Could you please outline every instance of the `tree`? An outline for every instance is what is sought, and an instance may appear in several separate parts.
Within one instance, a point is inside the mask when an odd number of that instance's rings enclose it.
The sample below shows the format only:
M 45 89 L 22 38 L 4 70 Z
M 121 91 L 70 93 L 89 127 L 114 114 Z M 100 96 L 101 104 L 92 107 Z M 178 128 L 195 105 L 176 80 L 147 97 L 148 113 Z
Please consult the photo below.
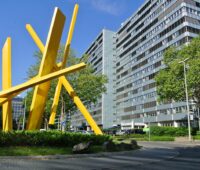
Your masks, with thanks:
M 200 36 L 196 38 L 195 38 L 187 45 L 185 45 L 180 48 L 171 47 L 165 51 L 164 56 L 164 60 L 163 60 L 166 67 L 157 74 L 155 79 L 157 84 L 157 91 L 159 98 L 160 101 L 169 101 L 173 100 L 178 101 L 184 101 L 185 99 L 185 94 L 184 75 L 184 71 L 183 64 L 178 63 L 187 58 L 189 58 L 186 65 L 187 65 L 187 81 L 189 98 L 194 100 L 196 101 L 198 106 L 200 106 L 200 51 Z
M 95 75 L 92 66 L 89 64 L 87 64 L 86 68 L 66 76 L 67 79 L 75 90 L 77 94 L 87 107 L 93 103 L 96 103 L 99 98 L 101 97 L 102 93 L 106 93 L 106 88 L 105 83 L 107 83 L 107 77 L 104 75 Z M 64 88 L 62 88 L 59 102 L 58 107 L 57 113 L 61 113 L 61 97 L 63 97 L 66 110 L 64 111 L 68 112 L 72 112 L 71 113 L 77 110 L 72 100 Z M 45 109 L 45 117 L 48 118 L 50 113 L 54 95 L 56 86 L 58 82 L 58 80 L 52 80 L 51 83 L 50 89 L 48 94 L 48 98 Z M 37 75 L 42 57 L 42 56 L 41 52 L 36 52 L 34 56 L 35 56 L 36 60 L 36 63 L 29 68 L 28 73 L 28 77 L 29 79 Z M 70 50 L 70 54 L 68 58 L 67 66 L 69 66 L 80 63 L 81 62 L 86 62 L 88 57 L 88 56 L 85 55 L 81 58 L 77 58 L 74 54 L 73 50 Z M 33 93 L 33 89 L 27 93 L 27 110 L 30 110 L 30 107 L 32 99 Z M 63 61 L 62 60 L 64 48 L 62 45 L 59 50 L 57 58 L 57 62 Z

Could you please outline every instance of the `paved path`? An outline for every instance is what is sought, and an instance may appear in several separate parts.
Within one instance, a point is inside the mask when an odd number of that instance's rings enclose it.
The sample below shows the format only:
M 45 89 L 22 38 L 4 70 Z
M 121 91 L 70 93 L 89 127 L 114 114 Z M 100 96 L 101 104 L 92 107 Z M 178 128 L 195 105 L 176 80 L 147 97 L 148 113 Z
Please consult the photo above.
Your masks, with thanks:
M 54 170 L 58 169 L 75 170 L 123 170 L 144 169 L 161 170 L 159 169 L 176 170 L 180 169 L 183 170 L 200 170 L 200 145 L 196 144 L 195 146 L 189 143 L 173 143 L 165 142 L 167 143 L 159 142 L 140 142 L 139 144 L 143 146 L 143 148 L 139 150 L 135 151 L 121 153 L 117 153 L 105 155 L 93 156 L 73 157 L 64 157 L 60 159 L 37 160 L 35 159 L 9 159 L 11 158 L 4 159 L 0 159 L 0 170 L 23 170 L 27 169 L 36 170 Z

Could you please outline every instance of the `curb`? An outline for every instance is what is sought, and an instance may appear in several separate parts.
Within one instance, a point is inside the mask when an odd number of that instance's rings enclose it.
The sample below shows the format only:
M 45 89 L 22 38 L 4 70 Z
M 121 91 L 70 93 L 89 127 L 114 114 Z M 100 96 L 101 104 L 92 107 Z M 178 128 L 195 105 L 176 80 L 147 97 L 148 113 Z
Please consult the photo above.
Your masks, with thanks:
M 155 143 L 163 143 L 176 144 L 176 145 L 179 144 L 185 146 L 183 145 L 188 146 L 195 146 L 193 147 L 198 146 L 200 146 L 200 141 L 190 141 L 192 142 L 186 141 L 168 141 L 170 142 L 166 141 L 150 141 L 151 144 L 152 142 Z M 149 143 L 149 141 L 141 141 L 137 142 L 141 144 L 142 143 Z
M 190 141 L 192 142 L 186 141 L 178 141 L 180 142 L 176 141 L 175 140 L 174 144 L 180 144 L 188 146 L 195 146 L 193 147 L 198 146 L 200 146 L 200 142 L 198 141 Z

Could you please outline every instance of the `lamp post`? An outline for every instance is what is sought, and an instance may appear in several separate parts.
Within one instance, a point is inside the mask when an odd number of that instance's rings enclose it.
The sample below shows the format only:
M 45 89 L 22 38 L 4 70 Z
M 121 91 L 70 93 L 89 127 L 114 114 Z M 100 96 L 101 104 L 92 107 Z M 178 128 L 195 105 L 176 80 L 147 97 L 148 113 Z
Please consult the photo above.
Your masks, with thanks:
M 149 143 L 151 139 L 151 135 L 150 122 L 150 118 L 149 121 Z
M 186 101 L 187 109 L 188 123 L 188 133 L 189 141 L 191 141 L 191 134 L 190 119 L 189 105 L 188 98 L 188 94 L 187 83 L 186 68 L 186 61 L 190 59 L 188 58 L 184 59 L 184 60 L 179 62 L 179 64 L 182 64 L 183 62 L 184 70 L 184 77 L 185 89 Z
M 198 118 L 199 128 L 199 132 L 200 130 L 200 111 L 199 110 L 200 108 L 197 109 L 198 113 Z

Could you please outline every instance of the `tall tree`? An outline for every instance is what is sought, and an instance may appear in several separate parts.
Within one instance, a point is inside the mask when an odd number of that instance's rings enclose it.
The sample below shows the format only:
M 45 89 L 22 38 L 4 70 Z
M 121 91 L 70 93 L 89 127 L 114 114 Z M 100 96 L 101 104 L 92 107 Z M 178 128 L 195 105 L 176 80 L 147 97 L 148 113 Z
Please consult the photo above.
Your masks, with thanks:
M 197 37 L 192 40 L 189 44 L 178 48 L 172 47 L 165 51 L 164 56 L 164 63 L 166 67 L 158 73 L 155 79 L 157 84 L 157 92 L 161 101 L 170 100 L 180 101 L 184 101 L 185 99 L 184 72 L 183 64 L 179 63 L 179 62 L 185 60 L 183 59 L 189 58 L 189 59 L 186 64 L 187 71 L 186 72 L 189 98 L 195 100 L 197 103 L 199 107 L 200 105 L 200 51 L 200 37 Z
M 106 88 L 105 83 L 107 83 L 107 77 L 104 75 L 95 75 L 92 66 L 89 64 L 87 64 L 86 68 L 83 69 L 74 73 L 65 76 L 75 90 L 78 96 L 79 96 L 86 106 L 88 106 L 93 103 L 97 102 L 97 100 L 101 97 L 102 93 L 106 93 Z M 67 112 L 71 112 L 76 111 L 76 108 L 73 102 L 68 94 L 64 88 L 62 88 L 57 112 L 60 113 L 61 111 L 61 104 L 62 106 L 61 100 L 62 102 L 61 97 L 63 97 L 65 106 L 65 111 Z M 54 95 L 56 86 L 58 82 L 58 80 L 54 80 L 52 81 L 51 82 L 51 86 L 48 94 L 48 98 L 45 109 L 45 116 L 49 118 L 49 116 Z M 42 56 L 41 52 L 36 52 L 34 56 L 35 56 L 36 60 L 36 63 L 30 67 L 27 74 L 29 79 L 37 75 L 42 57 Z M 69 66 L 80 63 L 81 62 L 86 62 L 88 57 L 88 56 L 85 55 L 81 58 L 77 58 L 74 53 L 73 50 L 70 50 L 70 54 L 68 58 L 67 66 Z M 27 93 L 27 111 L 30 110 L 30 107 L 32 99 L 33 93 L 33 89 Z M 59 50 L 57 58 L 57 62 L 63 61 L 62 60 L 64 48 L 62 45 Z

